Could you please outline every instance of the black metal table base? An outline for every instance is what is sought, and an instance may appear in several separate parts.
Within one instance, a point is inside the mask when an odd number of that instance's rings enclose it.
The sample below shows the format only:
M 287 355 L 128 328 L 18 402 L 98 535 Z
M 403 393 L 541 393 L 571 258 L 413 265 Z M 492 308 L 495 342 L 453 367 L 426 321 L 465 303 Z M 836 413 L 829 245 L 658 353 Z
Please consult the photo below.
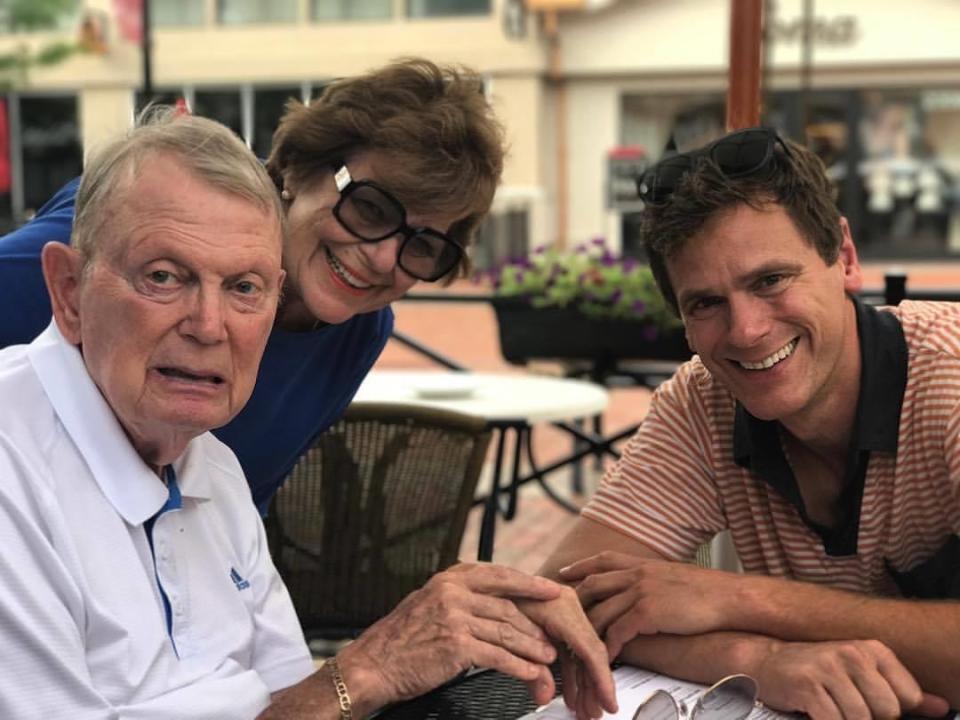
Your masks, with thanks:
M 497 434 L 490 491 L 488 495 L 475 501 L 475 505 L 483 504 L 484 508 L 481 524 L 478 552 L 478 561 L 488 561 L 492 560 L 497 519 L 499 515 L 506 520 L 512 520 L 517 512 L 519 488 L 532 480 L 539 483 L 548 497 L 567 511 L 577 513 L 580 509 L 564 499 L 546 483 L 546 476 L 554 471 L 569 465 L 575 465 L 589 456 L 599 458 L 607 454 L 619 459 L 619 453 L 612 445 L 635 432 L 635 426 L 626 429 L 610 437 L 605 438 L 572 424 L 557 422 L 552 425 L 571 434 L 578 443 L 573 453 L 540 468 L 534 458 L 532 447 L 532 428 L 526 420 L 503 420 L 488 423 Z M 510 451 L 510 474 L 505 482 L 503 469 L 507 456 L 508 433 L 514 434 Z M 521 458 L 525 453 L 531 471 L 521 475 Z

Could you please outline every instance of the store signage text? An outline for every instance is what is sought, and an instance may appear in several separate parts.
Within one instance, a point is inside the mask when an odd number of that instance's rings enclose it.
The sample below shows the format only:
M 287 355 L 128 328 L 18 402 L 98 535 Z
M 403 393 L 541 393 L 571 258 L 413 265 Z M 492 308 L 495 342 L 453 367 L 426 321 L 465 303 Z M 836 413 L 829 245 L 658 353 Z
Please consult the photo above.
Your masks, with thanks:
M 857 40 L 859 33 L 859 27 L 856 17 L 851 15 L 840 15 L 831 17 L 818 16 L 812 17 L 811 28 L 811 37 L 814 45 L 837 46 L 846 46 L 851 45 Z M 781 18 L 776 15 L 775 4 L 772 8 L 769 37 L 772 42 L 788 44 L 798 44 L 804 40 L 805 20 L 802 15 L 790 18 Z

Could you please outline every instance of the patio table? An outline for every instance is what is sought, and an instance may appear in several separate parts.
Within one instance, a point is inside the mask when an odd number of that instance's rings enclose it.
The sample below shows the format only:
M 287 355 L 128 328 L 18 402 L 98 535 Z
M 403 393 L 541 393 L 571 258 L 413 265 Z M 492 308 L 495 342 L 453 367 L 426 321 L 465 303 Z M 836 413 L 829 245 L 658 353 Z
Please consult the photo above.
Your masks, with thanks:
M 532 425 L 594 416 L 604 411 L 608 403 L 608 393 L 603 387 L 585 381 L 547 377 L 518 373 L 476 373 L 386 370 L 375 369 L 367 376 L 354 399 L 354 403 L 399 403 L 451 410 L 483 418 L 497 437 L 490 493 L 478 501 L 484 504 L 477 558 L 484 562 L 492 558 L 496 520 L 498 513 L 508 520 L 514 517 L 517 507 L 517 490 L 526 482 L 536 480 L 553 499 L 558 499 L 543 480 L 546 473 L 575 462 L 609 444 L 609 440 L 600 439 L 572 429 L 568 430 L 587 443 L 586 447 L 543 469 L 536 469 L 530 446 L 530 434 Z M 514 436 L 509 482 L 503 483 L 503 466 L 506 459 L 506 435 L 512 432 Z M 524 476 L 521 471 L 521 455 L 526 451 L 534 471 Z M 507 495 L 506 506 L 500 504 L 501 495 Z

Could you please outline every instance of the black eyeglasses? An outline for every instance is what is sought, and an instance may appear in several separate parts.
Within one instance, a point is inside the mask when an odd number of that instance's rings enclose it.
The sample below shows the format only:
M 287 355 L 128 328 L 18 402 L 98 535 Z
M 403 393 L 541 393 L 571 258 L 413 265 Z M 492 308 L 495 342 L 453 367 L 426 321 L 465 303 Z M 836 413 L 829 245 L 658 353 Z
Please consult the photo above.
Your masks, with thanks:
M 679 704 L 673 696 L 664 690 L 657 690 L 638 707 L 631 720 L 745 720 L 757 705 L 758 687 L 756 681 L 750 676 L 738 674 L 722 679 L 698 697 L 692 709 L 688 713 L 685 704 Z
M 446 234 L 426 227 L 410 227 L 406 221 L 406 211 L 402 203 L 386 190 L 372 181 L 352 179 L 348 168 L 344 165 L 335 172 L 335 181 L 340 197 L 333 210 L 334 216 L 346 230 L 363 242 L 376 243 L 398 234 L 402 236 L 397 259 L 398 266 L 412 277 L 429 282 L 435 281 L 451 272 L 460 262 L 464 254 L 463 248 Z
M 638 196 L 647 204 L 662 204 L 667 200 L 681 180 L 693 167 L 700 158 L 709 158 L 725 177 L 734 178 L 752 175 L 766 168 L 775 156 L 776 146 L 780 145 L 787 157 L 791 157 L 790 150 L 774 129 L 760 127 L 741 130 L 729 134 L 700 149 L 668 156 L 647 170 L 637 181 Z

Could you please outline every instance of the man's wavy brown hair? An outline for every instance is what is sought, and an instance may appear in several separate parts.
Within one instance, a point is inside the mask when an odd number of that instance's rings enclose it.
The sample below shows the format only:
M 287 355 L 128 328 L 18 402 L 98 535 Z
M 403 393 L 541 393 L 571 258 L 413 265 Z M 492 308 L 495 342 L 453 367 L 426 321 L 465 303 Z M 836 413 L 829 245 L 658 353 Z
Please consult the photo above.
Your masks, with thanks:
M 781 205 L 802 234 L 828 265 L 837 260 L 841 243 L 840 214 L 834 200 L 835 192 L 821 161 L 813 152 L 795 143 L 785 141 L 789 147 L 789 155 L 778 144 L 769 165 L 752 175 L 734 178 L 726 177 L 713 162 L 705 158 L 698 159 L 689 173 L 684 176 L 665 203 L 647 205 L 642 214 L 641 235 L 655 279 L 666 300 L 679 313 L 676 295 L 666 268 L 666 260 L 682 249 L 687 241 L 702 231 L 714 217 L 741 204 L 760 209 L 771 203 Z

